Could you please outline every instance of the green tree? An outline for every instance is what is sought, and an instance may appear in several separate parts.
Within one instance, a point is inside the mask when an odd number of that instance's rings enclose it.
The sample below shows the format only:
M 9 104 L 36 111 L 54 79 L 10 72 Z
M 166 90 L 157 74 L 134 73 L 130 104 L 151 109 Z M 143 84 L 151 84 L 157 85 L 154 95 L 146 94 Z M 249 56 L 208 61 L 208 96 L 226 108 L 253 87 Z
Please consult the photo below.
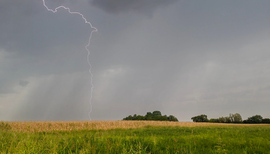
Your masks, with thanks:
M 128 117 L 122 119 L 125 120 L 133 120 L 133 118 L 130 114 Z
M 240 114 L 238 113 L 234 113 L 236 114 L 230 114 L 229 117 L 231 122 L 234 123 L 241 123 L 242 122 L 242 118 Z
M 226 122 L 226 118 L 224 117 L 219 117 L 218 119 L 220 123 L 225 123 Z
M 245 123 L 262 123 L 263 117 L 260 115 L 255 115 L 251 117 L 250 117 L 246 120 L 242 121 Z
M 128 117 L 122 119 L 125 120 L 148 120 L 163 121 L 177 121 L 179 120 L 175 117 L 171 115 L 169 117 L 166 115 L 162 115 L 160 111 L 154 111 L 153 113 L 149 112 L 147 112 L 147 114 L 145 116 L 139 115 L 134 114 L 133 116 L 129 115 Z
M 231 123 L 232 121 L 233 120 L 229 117 L 219 117 L 219 119 L 218 119 L 220 123 Z
M 270 124 L 270 119 L 268 118 L 264 118 L 263 120 L 262 118 L 262 123 L 265 123 Z
M 137 117 L 136 115 L 136 120 L 145 120 L 145 116 L 139 115 Z
M 134 114 L 133 116 L 133 120 L 137 120 L 137 114 Z
M 146 116 L 152 116 L 154 115 L 150 112 L 147 112 Z
M 161 116 L 162 115 L 160 111 L 153 111 L 153 116 Z
M 224 117 L 225 119 L 225 123 L 232 123 L 232 121 L 230 117 Z
M 175 116 L 171 115 L 168 117 L 168 121 L 178 121 L 178 120 Z
M 147 114 L 145 116 L 145 120 L 153 120 L 153 114 L 151 112 L 147 112 Z
M 207 119 L 207 115 L 203 114 L 201 115 L 195 116 L 191 118 L 193 121 L 194 122 L 206 122 L 210 121 Z
M 153 120 L 158 121 L 167 121 L 167 116 L 165 115 L 163 116 L 159 115 L 155 115 L 157 116 L 153 116 Z
M 215 123 L 219 123 L 219 119 L 210 119 L 209 122 Z

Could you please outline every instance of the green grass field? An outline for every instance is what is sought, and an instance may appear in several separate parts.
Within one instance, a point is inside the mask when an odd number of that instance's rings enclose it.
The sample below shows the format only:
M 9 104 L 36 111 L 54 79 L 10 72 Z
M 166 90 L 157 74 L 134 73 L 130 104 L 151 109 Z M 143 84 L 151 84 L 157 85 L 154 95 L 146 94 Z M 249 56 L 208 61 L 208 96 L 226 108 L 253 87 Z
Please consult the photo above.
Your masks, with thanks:
M 3 153 L 82 153 L 98 153 L 102 154 L 107 153 L 113 153 L 117 154 L 124 153 L 151 153 L 155 154 L 164 153 L 168 154 L 175 153 L 209 154 L 214 153 L 230 153 L 235 154 L 254 153 L 259 154 L 270 153 L 270 125 L 247 125 L 243 126 L 239 125 L 208 125 L 191 127 L 193 126 L 156 126 L 148 125 L 137 128 L 96 129 L 64 130 L 57 130 L 30 132 L 17 131 L 12 129 L 12 124 L 2 122 L 0 125 L 0 152 Z

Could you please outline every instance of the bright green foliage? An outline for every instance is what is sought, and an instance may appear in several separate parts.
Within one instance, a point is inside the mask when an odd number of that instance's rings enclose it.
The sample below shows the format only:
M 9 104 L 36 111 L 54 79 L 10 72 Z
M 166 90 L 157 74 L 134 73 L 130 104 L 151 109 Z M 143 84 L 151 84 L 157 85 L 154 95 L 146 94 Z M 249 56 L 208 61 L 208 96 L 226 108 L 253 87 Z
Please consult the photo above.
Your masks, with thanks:
M 159 111 L 154 111 L 153 113 L 149 112 L 147 112 L 147 114 L 145 116 L 139 115 L 134 114 L 133 116 L 129 115 L 128 117 L 122 119 L 125 120 L 146 120 L 161 121 L 178 121 L 178 119 L 172 115 L 169 116 L 165 115 L 162 116 L 161 112 Z
M 40 133 L 25 133 L 13 132 L 9 130 L 0 130 L 0 153 L 63 153 L 61 154 L 67 153 L 116 154 L 136 153 L 147 154 L 169 154 L 173 153 L 194 154 L 208 154 L 225 153 L 229 154 L 254 153 L 270 153 L 270 128 L 269 124 L 264 126 L 260 126 L 240 127 L 234 126 L 220 127 L 216 126 L 202 127 L 154 127 L 150 126 L 142 128 L 134 129 L 95 130 L 67 131 L 42 132 Z

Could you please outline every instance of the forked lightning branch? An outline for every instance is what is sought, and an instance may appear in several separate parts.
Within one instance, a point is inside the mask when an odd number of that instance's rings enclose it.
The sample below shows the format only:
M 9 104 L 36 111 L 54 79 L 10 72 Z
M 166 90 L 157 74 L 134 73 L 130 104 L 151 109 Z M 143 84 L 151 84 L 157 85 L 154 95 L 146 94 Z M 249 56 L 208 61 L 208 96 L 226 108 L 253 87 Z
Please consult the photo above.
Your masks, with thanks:
M 50 9 L 46 4 L 45 0 L 43 0 L 43 4 L 44 6 L 47 10 L 48 11 L 53 13 L 57 13 L 59 9 L 63 9 L 67 10 L 69 14 L 78 15 L 82 18 L 86 25 L 87 23 L 91 29 L 91 32 L 89 36 L 88 42 L 85 47 L 86 50 L 88 54 L 87 55 L 87 61 L 89 66 L 90 80 L 91 86 L 89 102 L 90 106 L 89 117 L 91 121 L 90 113 L 91 115 L 92 107 L 92 95 L 94 87 L 93 82 L 93 74 L 91 70 L 92 68 L 92 66 L 90 62 L 90 52 L 89 48 L 93 32 L 97 32 L 99 30 L 93 26 L 92 25 L 84 16 L 84 15 L 79 12 L 77 12 L 71 11 L 71 9 L 67 7 L 63 6 L 62 5 L 57 7 L 54 9 Z

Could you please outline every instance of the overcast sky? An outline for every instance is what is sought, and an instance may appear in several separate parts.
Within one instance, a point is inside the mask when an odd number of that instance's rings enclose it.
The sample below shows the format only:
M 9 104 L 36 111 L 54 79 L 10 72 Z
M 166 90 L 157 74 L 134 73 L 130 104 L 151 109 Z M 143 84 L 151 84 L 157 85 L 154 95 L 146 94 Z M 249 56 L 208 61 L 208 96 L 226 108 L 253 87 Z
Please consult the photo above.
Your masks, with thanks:
M 216 118 L 234 113 L 240 113 L 244 119 L 257 114 L 270 119 L 270 0 L 228 0 L 224 1 L 208 0 L 94 0 L 75 1 L 71 0 L 46 0 L 48 7 L 53 9 L 60 5 L 68 7 L 73 11 L 81 12 L 99 31 L 92 36 L 90 49 L 91 53 L 89 58 L 92 65 L 93 80 L 94 88 L 92 102 L 91 120 L 120 120 L 129 115 L 137 114 L 144 115 L 149 111 L 159 110 L 163 114 L 176 116 L 181 121 L 191 121 L 190 117 L 205 113 L 210 118 Z M 35 120 L 89 120 L 88 114 L 91 109 L 90 101 L 91 79 L 87 62 L 87 51 L 83 48 L 87 43 L 89 35 L 92 30 L 78 15 L 70 15 L 67 10 L 61 9 L 55 14 L 47 11 L 40 0 L 0 0 L 0 120 L 24 121 Z

